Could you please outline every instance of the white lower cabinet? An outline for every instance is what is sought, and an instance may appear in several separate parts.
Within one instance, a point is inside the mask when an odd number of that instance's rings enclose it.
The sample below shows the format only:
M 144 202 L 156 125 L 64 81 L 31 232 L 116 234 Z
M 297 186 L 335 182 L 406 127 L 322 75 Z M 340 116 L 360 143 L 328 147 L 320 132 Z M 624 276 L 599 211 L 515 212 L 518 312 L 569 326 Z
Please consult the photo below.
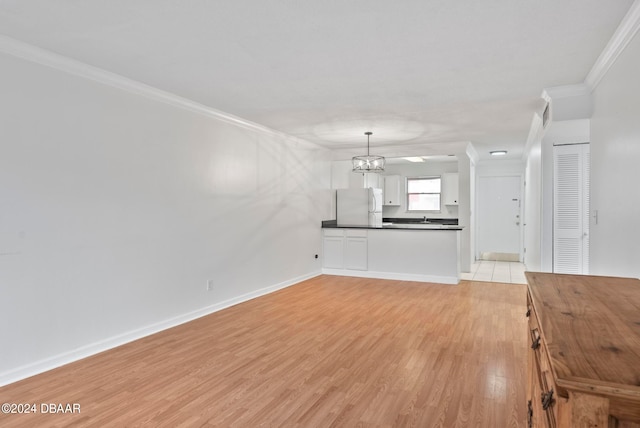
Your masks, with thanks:
M 323 229 L 323 267 L 330 269 L 367 270 L 368 251 L 367 246 L 367 229 Z
M 456 229 L 430 230 L 400 229 L 359 229 L 323 228 L 323 274 L 412 281 L 458 284 L 460 273 L 460 260 L 459 253 L 460 231 Z
M 344 269 L 344 229 L 323 229 L 323 268 L 340 269 Z
M 344 238 L 340 237 L 324 237 L 323 244 L 324 257 L 323 260 L 323 267 L 327 268 L 340 269 L 344 268 L 343 260 L 344 256 Z
M 368 244 L 367 239 L 366 230 L 361 231 L 359 230 L 347 230 L 346 233 L 344 255 L 344 268 L 352 270 L 367 270 L 368 266 L 367 262 L 368 258 L 368 252 L 367 248 Z M 365 232 L 363 237 L 360 232 Z

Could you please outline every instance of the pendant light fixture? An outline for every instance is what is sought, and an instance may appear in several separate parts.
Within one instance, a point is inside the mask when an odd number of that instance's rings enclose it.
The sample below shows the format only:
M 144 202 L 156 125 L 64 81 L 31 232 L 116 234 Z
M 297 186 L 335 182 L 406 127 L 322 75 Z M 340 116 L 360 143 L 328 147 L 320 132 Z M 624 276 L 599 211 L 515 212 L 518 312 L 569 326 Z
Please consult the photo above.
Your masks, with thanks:
M 353 172 L 362 173 L 376 173 L 384 171 L 385 162 L 385 158 L 381 156 L 369 155 L 369 139 L 372 134 L 373 133 L 369 131 L 364 133 L 367 137 L 367 156 L 354 156 L 352 159 L 353 168 Z

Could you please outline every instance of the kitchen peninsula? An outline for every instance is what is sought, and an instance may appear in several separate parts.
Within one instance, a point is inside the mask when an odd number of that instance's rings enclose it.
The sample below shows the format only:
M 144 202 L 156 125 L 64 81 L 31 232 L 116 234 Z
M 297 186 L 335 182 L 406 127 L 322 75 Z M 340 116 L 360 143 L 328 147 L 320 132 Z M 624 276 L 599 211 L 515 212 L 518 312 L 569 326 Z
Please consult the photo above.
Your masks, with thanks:
M 458 284 L 460 276 L 460 259 L 459 254 L 461 226 L 447 221 L 407 219 L 385 219 L 381 225 L 371 226 L 359 226 L 337 225 L 336 220 L 323 222 L 323 274 L 442 283 L 449 284 Z

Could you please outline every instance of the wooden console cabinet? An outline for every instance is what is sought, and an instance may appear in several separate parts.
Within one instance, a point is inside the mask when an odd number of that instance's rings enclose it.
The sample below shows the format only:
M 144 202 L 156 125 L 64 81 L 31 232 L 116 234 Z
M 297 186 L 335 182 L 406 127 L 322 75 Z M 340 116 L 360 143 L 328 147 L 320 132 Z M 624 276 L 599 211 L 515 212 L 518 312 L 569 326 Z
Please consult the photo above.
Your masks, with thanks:
M 527 427 L 559 427 L 640 428 L 640 279 L 553 274 L 527 272 L 528 292 L 527 311 L 530 349 L 528 362 Z

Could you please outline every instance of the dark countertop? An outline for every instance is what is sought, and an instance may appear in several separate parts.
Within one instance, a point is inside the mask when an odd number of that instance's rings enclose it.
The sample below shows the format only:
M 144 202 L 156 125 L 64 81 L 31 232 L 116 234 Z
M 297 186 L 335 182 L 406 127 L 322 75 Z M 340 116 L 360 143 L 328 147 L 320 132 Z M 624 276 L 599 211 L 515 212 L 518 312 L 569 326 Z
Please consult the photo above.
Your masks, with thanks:
M 452 224 L 452 219 L 437 219 L 440 220 L 449 220 L 449 222 L 444 222 L 440 223 L 436 222 L 429 222 L 425 223 L 421 220 L 411 219 L 403 219 L 399 222 L 387 221 L 388 220 L 401 220 L 399 219 L 390 219 L 385 218 L 380 226 L 345 225 L 337 226 L 337 220 L 332 220 L 322 221 L 322 228 L 339 228 L 362 229 L 374 229 L 397 230 L 462 230 L 464 227 L 457 224 L 457 219 L 453 219 L 456 220 L 456 224 Z
M 457 226 L 459 224 L 457 218 L 428 218 L 424 217 L 420 218 L 407 218 L 409 217 L 392 218 L 384 217 L 382 221 L 386 223 L 409 224 L 425 224 L 425 219 L 427 224 L 455 225 Z

